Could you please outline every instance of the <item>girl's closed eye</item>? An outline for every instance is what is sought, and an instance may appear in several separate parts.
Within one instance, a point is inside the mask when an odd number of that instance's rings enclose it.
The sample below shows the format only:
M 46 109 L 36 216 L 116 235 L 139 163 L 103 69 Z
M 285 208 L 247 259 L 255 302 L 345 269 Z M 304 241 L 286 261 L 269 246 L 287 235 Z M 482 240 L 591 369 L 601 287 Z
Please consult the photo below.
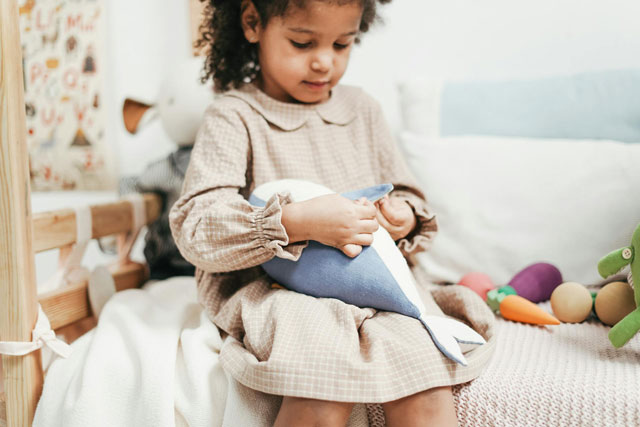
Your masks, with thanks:
M 303 43 L 297 42 L 293 40 L 290 40 L 291 43 L 295 48 L 300 49 L 305 49 L 310 48 L 312 44 L 311 42 L 307 42 Z
M 303 43 L 294 41 L 295 40 L 290 40 L 291 43 L 295 48 L 300 49 L 307 49 L 313 46 L 311 42 L 307 42 Z M 350 42 L 346 43 L 341 43 L 335 42 L 333 45 L 335 49 L 340 50 L 341 50 L 345 49 L 349 47 L 351 43 Z

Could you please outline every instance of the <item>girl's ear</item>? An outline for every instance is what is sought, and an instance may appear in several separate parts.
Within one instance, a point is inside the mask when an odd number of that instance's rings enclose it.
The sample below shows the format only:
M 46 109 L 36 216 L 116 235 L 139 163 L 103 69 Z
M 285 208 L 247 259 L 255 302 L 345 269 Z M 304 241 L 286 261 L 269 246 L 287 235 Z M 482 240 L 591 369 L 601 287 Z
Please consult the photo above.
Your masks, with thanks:
M 251 0 L 242 0 L 241 7 L 241 23 L 245 37 L 250 43 L 256 43 L 259 41 L 261 30 L 260 17 L 255 6 Z

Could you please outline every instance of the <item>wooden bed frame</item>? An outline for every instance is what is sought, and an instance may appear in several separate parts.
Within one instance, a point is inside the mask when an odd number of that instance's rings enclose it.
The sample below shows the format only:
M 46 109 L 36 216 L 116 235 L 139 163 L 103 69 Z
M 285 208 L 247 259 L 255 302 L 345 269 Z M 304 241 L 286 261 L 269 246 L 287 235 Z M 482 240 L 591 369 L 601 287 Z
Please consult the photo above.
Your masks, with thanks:
M 62 262 L 76 240 L 76 227 L 75 212 L 69 209 L 32 215 L 31 210 L 21 45 L 20 41 L 17 0 L 0 0 L 0 341 L 30 341 L 40 303 L 51 323 L 51 327 L 70 341 L 95 325 L 88 300 L 86 282 L 72 284 L 38 296 L 35 272 L 35 253 L 60 248 L 60 258 Z M 0 426 L 27 426 L 31 425 L 44 382 L 40 350 L 24 356 L 2 356 L 2 376 L 5 390 L 0 389 Z M 116 203 L 92 206 L 92 238 L 129 233 L 133 225 L 132 205 L 125 200 Z M 147 266 L 124 259 L 109 267 L 119 290 L 137 287 L 147 279 Z M 145 194 L 146 222 L 152 222 L 160 215 L 161 203 L 157 195 Z

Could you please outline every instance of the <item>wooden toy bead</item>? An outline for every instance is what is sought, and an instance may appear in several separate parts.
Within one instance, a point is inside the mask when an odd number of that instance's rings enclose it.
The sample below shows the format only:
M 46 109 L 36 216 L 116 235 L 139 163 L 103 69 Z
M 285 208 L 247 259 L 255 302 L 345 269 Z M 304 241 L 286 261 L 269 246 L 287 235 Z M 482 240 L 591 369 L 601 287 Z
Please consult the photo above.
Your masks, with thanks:
M 557 318 L 561 321 L 567 323 L 578 323 L 584 321 L 590 314 L 592 308 L 593 302 L 591 294 L 584 285 L 574 282 L 565 282 L 556 288 L 551 295 L 551 302 L 552 310 Z
M 595 310 L 598 317 L 605 325 L 613 326 L 628 314 L 633 311 L 636 307 L 633 290 L 628 283 L 619 281 L 610 283 L 605 286 L 601 289 L 596 297 L 595 304 Z

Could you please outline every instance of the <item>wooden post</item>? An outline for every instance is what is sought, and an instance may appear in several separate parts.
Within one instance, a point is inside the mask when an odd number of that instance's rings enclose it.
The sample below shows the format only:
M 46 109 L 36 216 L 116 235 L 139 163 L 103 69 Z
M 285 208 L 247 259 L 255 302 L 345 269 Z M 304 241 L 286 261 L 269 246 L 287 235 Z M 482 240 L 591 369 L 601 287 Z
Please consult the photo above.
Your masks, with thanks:
M 19 30 L 17 0 L 0 0 L 0 341 L 31 341 L 31 333 L 37 317 L 37 292 L 32 245 L 32 224 L 24 94 L 22 67 L 22 54 Z M 6 411 L 8 427 L 17 426 L 29 426 L 32 422 L 36 406 L 42 390 L 43 378 L 40 351 L 24 356 L 3 356 L 3 369 L 7 406 Z

